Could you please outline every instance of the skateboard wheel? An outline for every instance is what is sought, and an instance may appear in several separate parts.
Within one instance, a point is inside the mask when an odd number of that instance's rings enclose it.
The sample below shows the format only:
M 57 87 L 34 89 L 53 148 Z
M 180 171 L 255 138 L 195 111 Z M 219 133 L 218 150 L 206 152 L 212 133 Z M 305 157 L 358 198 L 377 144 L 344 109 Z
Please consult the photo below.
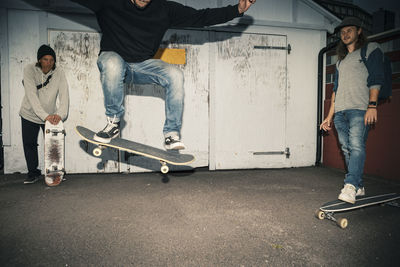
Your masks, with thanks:
M 345 229 L 348 225 L 348 220 L 345 218 L 338 218 L 337 220 L 337 224 L 340 228 Z
M 98 148 L 94 148 L 93 151 L 93 155 L 97 157 L 99 157 L 102 153 L 102 152 L 101 148 L 97 147 Z
M 325 217 L 325 213 L 323 211 L 319 210 L 318 209 L 315 213 L 315 215 L 318 219 L 323 220 Z
M 167 165 L 163 165 L 161 168 L 161 172 L 164 174 L 168 173 L 169 169 L 169 168 Z
M 46 129 L 46 134 L 49 134 L 50 132 L 50 130 L 48 129 Z

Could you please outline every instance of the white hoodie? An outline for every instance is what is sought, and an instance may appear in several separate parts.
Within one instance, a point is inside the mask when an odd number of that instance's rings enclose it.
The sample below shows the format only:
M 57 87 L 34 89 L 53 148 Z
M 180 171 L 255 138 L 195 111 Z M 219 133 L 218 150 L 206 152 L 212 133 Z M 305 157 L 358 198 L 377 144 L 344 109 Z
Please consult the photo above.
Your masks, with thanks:
M 29 121 L 39 124 L 44 124 L 45 118 L 49 115 L 58 114 L 63 121 L 67 118 L 69 106 L 69 99 L 68 84 L 63 70 L 57 66 L 55 70 L 51 70 L 46 75 L 42 72 L 41 68 L 36 66 L 36 63 L 32 63 L 24 68 L 24 79 L 25 95 L 22 102 L 20 112 L 20 116 Z M 47 85 L 37 90 L 37 85 L 44 84 L 50 75 L 52 76 Z M 57 96 L 59 101 L 57 106 Z

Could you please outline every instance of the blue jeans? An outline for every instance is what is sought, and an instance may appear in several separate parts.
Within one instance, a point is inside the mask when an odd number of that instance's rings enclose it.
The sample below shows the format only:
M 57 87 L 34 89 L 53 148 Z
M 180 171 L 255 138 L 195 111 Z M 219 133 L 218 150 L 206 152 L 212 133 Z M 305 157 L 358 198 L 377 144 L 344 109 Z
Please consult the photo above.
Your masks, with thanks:
M 346 184 L 348 183 L 354 185 L 357 189 L 364 186 L 362 177 L 366 155 L 366 144 L 369 128 L 369 127 L 364 124 L 364 116 L 366 111 L 362 110 L 350 109 L 352 110 L 347 110 L 336 112 L 334 116 L 334 121 L 342 151 L 344 155 L 347 169 L 347 173 L 344 182 Z
M 164 134 L 174 132 L 180 133 L 182 122 L 184 95 L 184 79 L 182 70 L 175 66 L 164 62 L 158 59 L 151 59 L 137 63 L 128 63 L 117 53 L 110 51 L 104 51 L 99 55 L 97 63 L 100 73 L 101 82 L 104 95 L 104 103 L 106 111 L 106 116 L 121 118 L 124 113 L 124 105 L 123 107 L 125 93 L 124 88 L 124 83 L 145 84 L 157 84 L 166 89 L 165 110 L 166 117 L 163 130 Z

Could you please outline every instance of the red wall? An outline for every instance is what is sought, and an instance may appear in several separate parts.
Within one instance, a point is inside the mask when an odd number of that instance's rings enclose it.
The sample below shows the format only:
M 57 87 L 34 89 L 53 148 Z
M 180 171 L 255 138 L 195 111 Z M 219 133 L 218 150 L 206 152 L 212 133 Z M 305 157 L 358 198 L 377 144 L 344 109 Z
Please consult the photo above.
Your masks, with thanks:
M 393 85 L 392 99 L 378 106 L 378 121 L 375 127 L 370 130 L 367 142 L 367 156 L 364 171 L 366 174 L 377 175 L 389 179 L 400 180 L 400 83 Z M 345 169 L 344 159 L 340 150 L 336 131 L 334 128 L 328 135 L 323 137 L 323 164 L 334 168 Z M 330 105 L 330 99 L 327 98 L 324 103 L 324 119 L 328 112 Z M 326 96 L 330 98 L 332 94 L 332 84 L 326 84 Z

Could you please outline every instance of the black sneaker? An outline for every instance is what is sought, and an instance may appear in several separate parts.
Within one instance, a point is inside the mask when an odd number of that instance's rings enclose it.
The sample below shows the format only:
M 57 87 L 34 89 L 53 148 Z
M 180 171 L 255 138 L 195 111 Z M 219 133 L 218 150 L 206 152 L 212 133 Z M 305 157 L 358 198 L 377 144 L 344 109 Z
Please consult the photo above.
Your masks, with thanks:
M 114 122 L 114 120 L 109 120 L 111 119 L 107 118 L 108 121 L 107 124 L 104 129 L 100 131 L 94 135 L 94 140 L 100 142 L 104 143 L 108 143 L 112 140 L 111 139 L 118 137 L 120 130 L 120 122 Z
M 34 176 L 32 177 L 28 177 L 24 180 L 24 184 L 32 184 L 36 182 L 36 180 L 37 182 L 39 178 L 38 176 Z
M 186 148 L 184 144 L 177 135 L 171 135 L 173 136 L 169 136 L 165 137 L 165 141 L 164 145 L 167 150 L 181 150 Z

